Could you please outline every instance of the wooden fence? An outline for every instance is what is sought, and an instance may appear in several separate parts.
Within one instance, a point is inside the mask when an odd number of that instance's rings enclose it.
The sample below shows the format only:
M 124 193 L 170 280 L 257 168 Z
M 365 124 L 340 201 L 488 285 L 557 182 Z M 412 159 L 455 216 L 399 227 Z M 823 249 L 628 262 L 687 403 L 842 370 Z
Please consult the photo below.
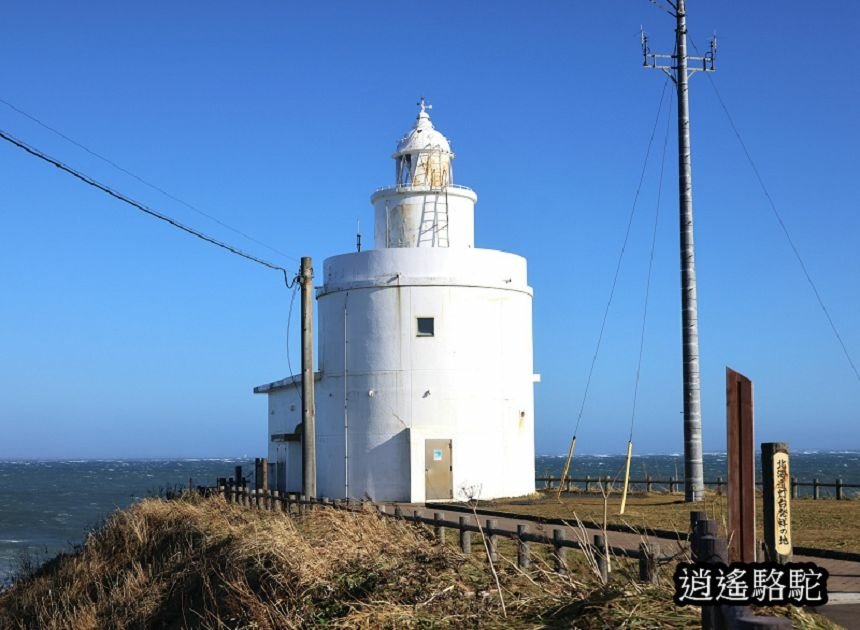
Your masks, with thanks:
M 816 477 L 812 482 L 798 481 L 796 477 L 791 477 L 791 498 L 798 498 L 798 488 L 812 488 L 811 497 L 817 500 L 822 498 L 821 488 L 835 488 L 835 499 L 840 500 L 847 499 L 845 489 L 860 489 L 860 484 L 845 484 L 841 478 L 837 478 L 834 483 L 823 483 Z M 601 485 L 607 486 L 617 482 L 610 475 L 592 477 L 588 475 L 583 478 L 566 477 L 563 481 L 563 490 L 569 492 L 579 491 L 581 483 L 585 493 L 599 490 Z M 682 490 L 684 482 L 680 479 L 653 479 L 650 475 L 643 479 L 631 479 L 629 483 L 631 489 L 637 488 L 649 493 L 654 491 L 654 488 L 667 489 L 671 493 Z M 561 477 L 549 476 L 536 477 L 536 483 L 539 488 L 545 490 L 557 490 L 562 481 Z M 705 480 L 704 485 L 714 487 L 718 493 L 725 492 L 728 483 L 720 477 L 715 480 Z M 761 483 L 757 481 L 756 486 L 761 488 Z
M 201 488 L 205 493 L 222 495 L 226 501 L 251 508 L 291 514 L 303 514 L 318 509 L 340 509 L 360 511 L 371 505 L 383 516 L 432 527 L 437 544 L 446 544 L 447 530 L 454 530 L 460 550 L 467 555 L 472 552 L 472 534 L 480 532 L 491 562 L 498 561 L 498 538 L 506 538 L 516 542 L 517 566 L 524 570 L 531 565 L 533 544 L 550 546 L 554 570 L 561 574 L 568 571 L 567 549 L 584 550 L 593 559 L 594 567 L 605 584 L 608 580 L 610 555 L 638 559 L 639 579 L 647 583 L 658 582 L 658 566 L 676 561 L 684 553 L 665 556 L 657 543 L 641 542 L 637 550 L 609 546 L 604 536 L 597 533 L 590 542 L 583 535 L 581 540 L 568 539 L 564 528 L 553 528 L 551 534 L 530 531 L 528 524 L 518 523 L 515 530 L 499 527 L 497 518 L 481 518 L 475 513 L 448 521 L 441 512 L 434 512 L 432 517 L 423 516 L 419 510 L 404 511 L 400 505 L 390 506 L 348 500 L 318 499 L 292 493 L 281 494 L 277 491 L 264 488 L 249 488 L 245 479 L 241 478 L 237 485 L 232 479 L 219 479 L 216 488 Z M 791 628 L 790 620 L 781 618 L 754 616 L 750 607 L 719 605 L 702 607 L 702 629 L 738 629 Z M 691 512 L 690 546 L 693 559 L 708 563 L 727 563 L 726 540 L 717 536 L 717 521 L 705 519 L 705 512 Z
M 434 512 L 432 517 L 423 516 L 420 510 L 405 511 L 399 506 L 389 506 L 347 499 L 311 498 L 295 493 L 280 494 L 277 490 L 248 487 L 247 483 L 233 484 L 231 478 L 225 486 L 220 478 L 217 488 L 206 488 L 205 493 L 222 495 L 226 501 L 248 507 L 290 514 L 303 514 L 316 509 L 334 508 L 360 511 L 370 504 L 383 516 L 432 527 L 437 543 L 446 543 L 446 530 L 454 530 L 461 552 L 470 553 L 472 548 L 472 534 L 480 533 L 485 540 L 492 560 L 497 561 L 498 539 L 505 538 L 515 541 L 517 546 L 517 564 L 521 569 L 531 565 L 532 544 L 551 546 L 555 571 L 567 572 L 567 549 L 587 550 L 595 560 L 597 570 L 605 580 L 607 576 L 607 555 L 639 559 L 640 579 L 649 582 L 656 582 L 657 566 L 676 559 L 677 555 L 663 556 L 657 543 L 642 543 L 637 551 L 608 545 L 603 535 L 594 535 L 592 541 L 572 539 L 566 536 L 564 527 L 553 528 L 550 534 L 532 531 L 527 523 L 519 523 L 514 530 L 499 527 L 497 518 L 482 518 L 478 515 L 461 516 L 455 521 L 446 519 L 441 512 Z

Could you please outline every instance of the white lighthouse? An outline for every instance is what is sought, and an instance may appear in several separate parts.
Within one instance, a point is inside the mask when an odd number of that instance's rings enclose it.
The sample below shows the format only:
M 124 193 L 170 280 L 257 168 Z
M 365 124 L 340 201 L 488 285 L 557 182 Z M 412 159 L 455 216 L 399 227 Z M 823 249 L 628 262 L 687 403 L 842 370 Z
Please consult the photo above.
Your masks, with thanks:
M 484 498 L 525 495 L 534 491 L 534 443 L 532 317 L 532 291 L 527 282 L 527 260 L 515 254 L 474 247 L 474 206 L 478 197 L 473 190 L 453 183 L 453 155 L 448 140 L 434 128 L 423 98 L 414 127 L 396 144 L 394 185 L 377 190 L 370 198 L 375 210 L 374 249 L 331 257 L 325 261 L 318 292 L 319 358 L 316 379 L 317 488 L 320 496 L 416 502 L 462 498 L 462 489 L 469 488 Z M 301 384 L 298 376 L 254 388 L 255 392 L 269 395 L 269 455 L 271 484 L 282 492 L 301 492 Z

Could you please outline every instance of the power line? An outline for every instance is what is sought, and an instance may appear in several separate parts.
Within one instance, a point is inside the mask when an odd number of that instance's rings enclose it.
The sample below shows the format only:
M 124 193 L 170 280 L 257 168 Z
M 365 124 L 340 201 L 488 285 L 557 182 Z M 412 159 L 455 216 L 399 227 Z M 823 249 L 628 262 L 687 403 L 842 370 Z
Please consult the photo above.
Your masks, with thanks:
M 3 131 L 0 129 L 0 138 L 71 175 L 81 181 L 143 212 L 185 232 L 236 255 L 271 269 L 282 272 L 285 284 L 290 289 L 293 285 L 296 279 L 290 280 L 289 272 L 284 268 L 247 253 L 233 246 L 213 238 L 181 223 L 170 217 L 150 208 L 99 182 Z
M 651 242 L 644 303 L 640 337 L 639 351 L 634 386 L 629 437 L 629 441 L 632 441 L 640 380 L 642 360 L 643 360 L 645 335 L 653 266 L 656 244 L 665 167 L 665 161 L 672 119 L 672 101 L 670 100 L 667 119 L 658 184 L 655 214 Z
M 287 323 L 286 344 L 286 350 L 288 366 L 293 387 L 297 385 L 296 378 L 291 366 L 290 349 L 290 333 L 292 316 L 295 298 L 298 291 L 298 283 L 294 282 L 292 289 Z
M 662 90 L 658 110 L 648 143 L 639 180 L 629 216 L 621 249 L 618 258 L 609 295 L 604 311 L 601 325 L 594 353 L 589 370 L 585 388 L 574 431 L 575 438 L 582 419 L 596 362 L 602 341 L 609 312 L 619 276 L 622 262 L 628 241 L 632 224 L 645 175 L 649 156 L 660 118 L 665 97 L 666 88 L 669 82 L 668 76 Z
M 813 280 L 803 259 L 790 234 L 789 230 L 784 222 L 756 164 L 712 78 L 706 74 L 717 99 L 747 159 L 769 205 L 808 283 L 811 288 L 818 303 L 826 318 L 829 325 L 859 383 L 860 381 L 860 373 L 835 323 L 818 290 L 817 286 Z M 692 46 L 698 50 L 691 38 Z
M 283 252 L 272 246 L 267 244 L 228 224 L 203 210 L 139 176 L 108 158 L 91 149 L 6 100 L 0 97 L 0 102 L 16 112 L 86 152 L 170 199 L 209 219 L 227 229 L 288 259 L 298 261 L 298 259 Z

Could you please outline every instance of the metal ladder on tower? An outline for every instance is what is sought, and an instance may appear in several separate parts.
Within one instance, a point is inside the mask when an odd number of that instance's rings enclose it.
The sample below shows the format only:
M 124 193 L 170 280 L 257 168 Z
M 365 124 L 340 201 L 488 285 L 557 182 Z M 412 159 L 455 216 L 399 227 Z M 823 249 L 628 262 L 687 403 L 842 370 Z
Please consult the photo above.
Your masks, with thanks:
M 448 202 L 448 188 L 446 184 L 441 192 L 443 194 L 437 194 L 435 204 L 435 213 L 436 224 L 435 228 L 436 236 L 436 247 L 449 247 L 449 225 Z
M 449 225 L 447 185 L 443 187 L 431 190 L 424 198 L 421 220 L 418 233 L 417 246 L 449 247 L 449 234 L 448 229 Z

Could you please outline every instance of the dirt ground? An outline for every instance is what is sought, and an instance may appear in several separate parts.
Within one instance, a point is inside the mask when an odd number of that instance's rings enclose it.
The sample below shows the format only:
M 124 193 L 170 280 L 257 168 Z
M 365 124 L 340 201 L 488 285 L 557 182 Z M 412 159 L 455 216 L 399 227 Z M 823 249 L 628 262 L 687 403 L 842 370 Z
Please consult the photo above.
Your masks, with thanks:
M 817 500 L 803 498 L 791 500 L 791 520 L 794 546 L 860 552 L 860 500 Z M 612 493 L 607 502 L 607 523 L 626 524 L 638 529 L 646 527 L 655 529 L 676 530 L 683 534 L 689 528 L 689 513 L 693 510 L 705 510 L 710 518 L 716 519 L 724 529 L 727 518 L 726 497 L 710 492 L 704 501 L 697 503 L 684 503 L 682 494 L 656 493 L 630 495 L 628 499 L 625 514 L 619 515 L 620 493 Z M 483 508 L 554 518 L 573 519 L 575 513 L 581 520 L 602 523 L 604 516 L 604 500 L 601 494 L 563 494 L 559 502 L 554 491 L 532 495 L 527 498 L 503 499 L 481 502 Z M 757 499 L 757 523 L 758 537 L 763 538 L 762 523 L 762 505 L 760 495 Z

